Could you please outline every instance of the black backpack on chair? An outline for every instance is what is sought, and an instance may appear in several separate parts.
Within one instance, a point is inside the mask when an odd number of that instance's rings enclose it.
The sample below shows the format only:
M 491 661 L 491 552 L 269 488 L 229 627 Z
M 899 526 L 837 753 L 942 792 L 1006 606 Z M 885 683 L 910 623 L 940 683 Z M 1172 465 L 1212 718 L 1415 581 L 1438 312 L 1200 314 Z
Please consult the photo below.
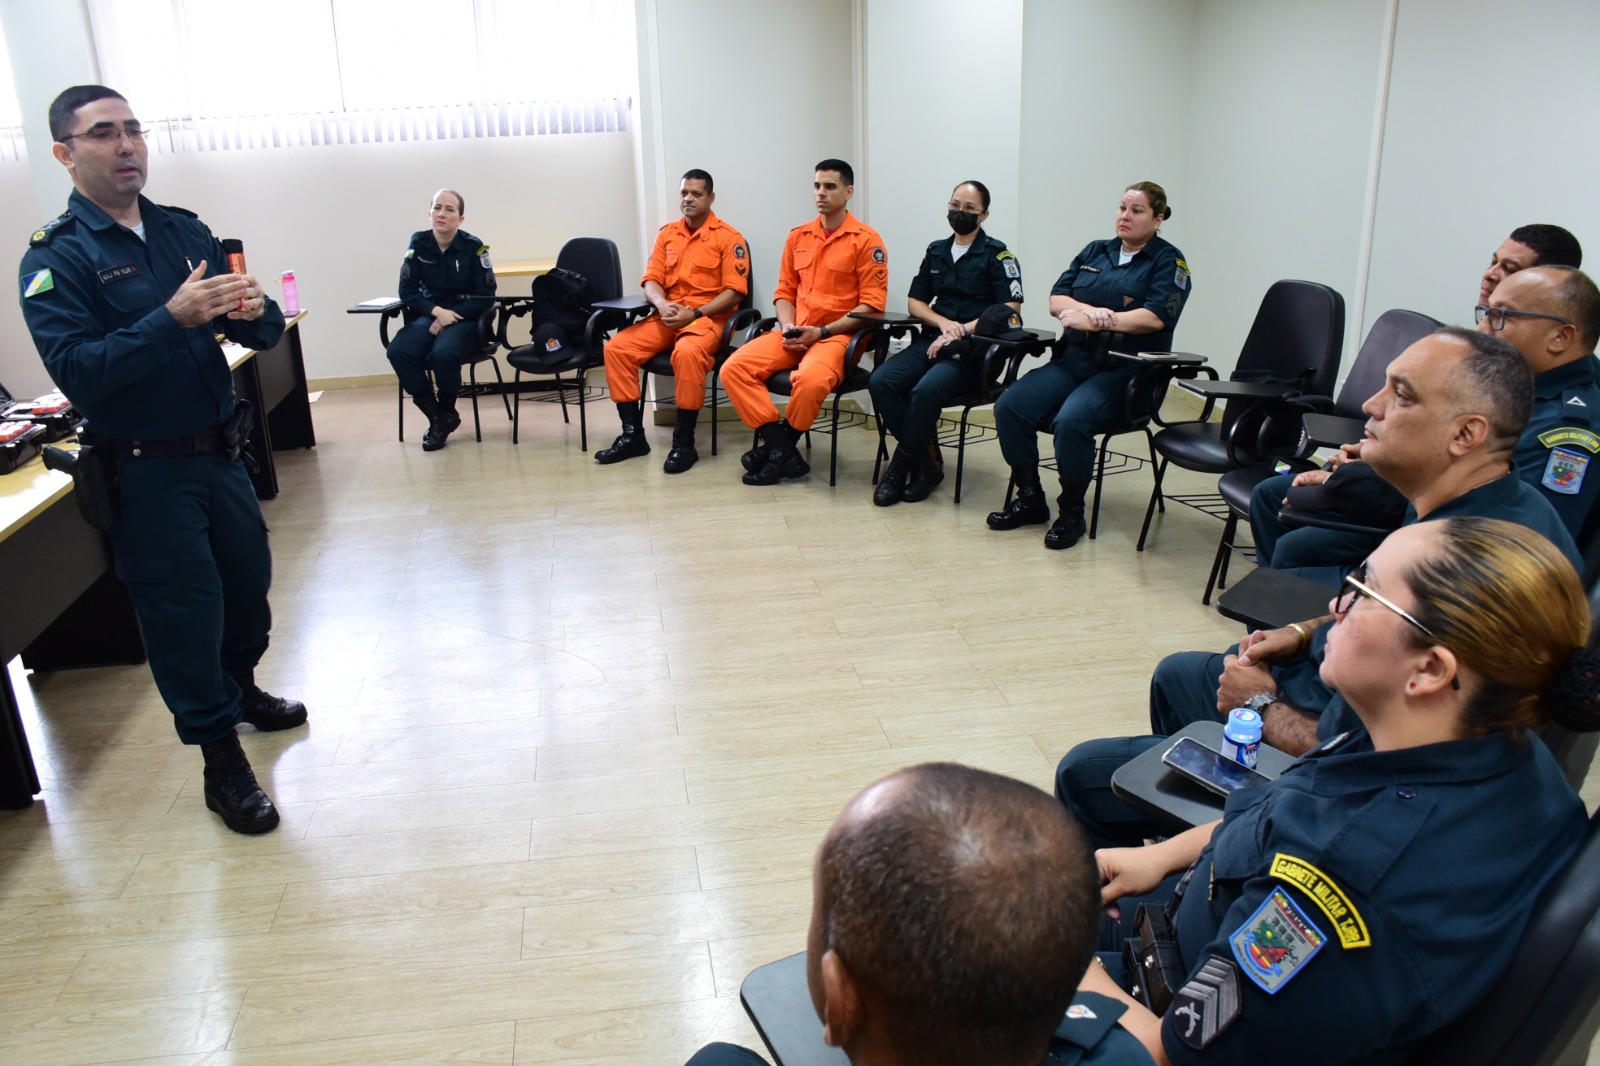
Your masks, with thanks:
M 572 270 L 557 267 L 532 279 L 533 307 L 531 313 L 531 329 L 541 338 L 547 337 L 557 331 L 568 345 L 581 344 L 589 315 L 588 306 L 596 299 L 587 277 Z

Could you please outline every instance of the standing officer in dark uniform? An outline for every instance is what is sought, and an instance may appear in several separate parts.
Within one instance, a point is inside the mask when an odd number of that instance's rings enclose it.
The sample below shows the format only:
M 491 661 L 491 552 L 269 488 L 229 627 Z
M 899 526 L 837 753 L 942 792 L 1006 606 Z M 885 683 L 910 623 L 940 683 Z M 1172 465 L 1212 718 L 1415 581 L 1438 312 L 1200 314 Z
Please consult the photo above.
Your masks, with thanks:
M 994 409 L 1002 453 L 1011 467 L 1017 495 L 1008 507 L 987 516 L 990 529 L 1009 530 L 1050 520 L 1039 477 L 1036 432 L 1053 431 L 1061 488 L 1058 517 L 1045 536 L 1046 548 L 1065 550 L 1085 534 L 1084 497 L 1094 469 L 1094 436 L 1113 424 L 1137 364 L 1104 356 L 1104 333 L 1117 333 L 1116 349 L 1131 353 L 1170 349 L 1175 326 L 1191 289 L 1191 275 L 1180 251 L 1157 234 L 1161 223 L 1172 216 L 1164 190 L 1153 182 L 1140 182 L 1126 188 L 1117 211 L 1116 238 L 1090 243 L 1077 255 L 1051 291 L 1050 310 L 1065 328 L 1065 345 L 1051 362 L 1027 374 L 1001 396 Z
M 254 276 L 229 274 L 222 246 L 190 211 L 156 205 L 139 194 L 147 179 L 145 134 L 124 97 L 102 85 L 69 87 L 49 109 L 54 157 L 68 169 L 75 187 L 65 213 L 34 234 L 21 265 L 21 309 L 52 380 L 86 417 L 92 441 L 110 459 L 117 516 L 110 531 L 118 576 L 126 583 L 141 623 L 151 669 L 183 742 L 203 748 L 205 802 L 235 832 L 262 833 L 278 825 L 278 813 L 255 779 L 234 730 L 241 720 L 260 730 L 286 729 L 306 722 L 304 705 L 272 696 L 254 685 L 253 670 L 269 643 L 271 561 L 264 519 L 240 455 L 242 433 L 229 366 L 214 333 L 259 350 L 272 347 L 282 336 L 285 318 Z
M 455 408 L 461 385 L 461 367 L 478 350 L 477 319 L 492 303 L 496 287 L 488 246 L 459 227 L 464 215 L 464 199 L 455 190 L 441 189 L 434 195 L 429 213 L 432 228 L 412 234 L 402 265 L 398 291 L 401 302 L 416 316 L 399 330 L 386 352 L 402 387 L 431 423 L 423 439 L 423 451 L 439 450 L 462 421 Z M 430 367 L 437 387 L 437 400 L 426 376 Z
M 878 506 L 923 501 L 944 477 L 935 436 L 939 414 L 954 398 L 979 388 L 977 366 L 939 353 L 947 343 L 969 335 L 983 309 L 1002 302 L 1020 310 L 1023 294 L 1019 262 L 1003 243 L 979 228 L 989 214 L 990 192 L 980 181 L 959 184 L 951 195 L 947 219 L 955 235 L 930 243 L 907 298 L 908 312 L 925 325 L 906 349 L 874 370 L 869 385 L 876 410 L 899 444 L 873 495 Z

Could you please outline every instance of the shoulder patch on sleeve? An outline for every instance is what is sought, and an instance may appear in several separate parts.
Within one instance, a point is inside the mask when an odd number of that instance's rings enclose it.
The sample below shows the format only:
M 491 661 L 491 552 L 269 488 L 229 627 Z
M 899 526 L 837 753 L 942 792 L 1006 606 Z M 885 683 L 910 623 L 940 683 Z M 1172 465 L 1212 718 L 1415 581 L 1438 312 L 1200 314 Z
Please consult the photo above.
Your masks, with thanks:
M 1229 943 L 1243 973 L 1268 994 L 1275 994 L 1295 976 L 1325 945 L 1327 938 L 1296 903 L 1280 888 L 1274 888 L 1256 911 L 1229 936 Z
M 1582 447 L 1591 453 L 1600 453 L 1600 434 L 1580 427 L 1559 426 L 1538 434 L 1538 439 L 1542 445 L 1553 448 L 1559 445 Z
M 1008 251 L 1003 251 L 997 255 L 996 259 L 1001 263 L 1005 277 L 1012 279 L 1020 279 L 1020 263 L 1013 254 Z
M 886 251 L 880 246 L 875 246 L 872 250 L 872 257 L 874 261 L 881 264 L 886 262 Z
M 1280 852 L 1275 854 L 1269 870 L 1271 876 L 1299 888 L 1333 924 L 1336 936 L 1344 949 L 1371 947 L 1370 932 L 1364 920 L 1345 892 L 1317 867 L 1300 858 Z
M 1179 258 L 1176 263 L 1174 283 L 1178 289 L 1182 290 L 1187 288 L 1190 278 L 1190 272 L 1184 260 Z
M 1177 1036 L 1186 1046 L 1202 1051 L 1213 1042 L 1241 1016 L 1243 1007 L 1240 995 L 1237 966 L 1225 959 L 1211 956 L 1176 994 L 1166 1015 Z
M 481 267 L 486 270 L 492 270 L 492 262 L 489 254 L 490 246 L 486 244 L 481 244 L 478 249 L 476 254 Z
M 1568 449 L 1558 447 L 1551 450 L 1540 484 L 1554 493 L 1566 495 L 1578 495 L 1581 491 L 1591 457 Z
M 414 258 L 414 249 L 408 247 L 405 253 L 404 258 L 408 260 Z
M 52 270 L 46 268 L 24 276 L 21 279 L 22 297 L 26 299 L 52 290 L 54 286 Z
M 735 243 L 733 249 L 733 254 L 736 260 L 746 260 L 748 254 L 745 246 L 741 243 Z
M 72 212 L 68 211 L 47 223 L 30 236 L 30 246 L 40 246 L 46 244 L 51 239 L 58 228 L 73 218 Z

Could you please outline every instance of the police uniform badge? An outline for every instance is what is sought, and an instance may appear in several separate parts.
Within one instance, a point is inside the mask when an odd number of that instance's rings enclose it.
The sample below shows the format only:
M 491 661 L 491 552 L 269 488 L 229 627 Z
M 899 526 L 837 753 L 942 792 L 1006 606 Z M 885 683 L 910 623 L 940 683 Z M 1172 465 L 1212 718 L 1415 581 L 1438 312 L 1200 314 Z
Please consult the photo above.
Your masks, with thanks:
M 747 254 L 745 247 L 741 244 L 735 243 L 733 250 L 733 255 L 738 260 L 746 260 Z
M 487 245 L 482 245 L 478 251 L 478 260 L 482 268 L 486 270 L 492 270 L 492 265 L 489 253 L 490 247 Z
M 1570 495 L 1580 494 L 1590 457 L 1559 447 L 1551 450 L 1541 481 L 1542 486 L 1556 493 Z
M 30 298 L 52 290 L 54 286 L 52 271 L 46 268 L 24 276 L 21 280 L 22 294 L 24 298 Z
M 1182 290 L 1186 289 L 1189 283 L 1190 276 L 1190 272 L 1184 260 L 1177 259 L 1174 280 L 1174 284 L 1178 289 Z
M 1257 909 L 1228 939 L 1242 973 L 1269 994 L 1275 994 L 1297 974 L 1325 945 L 1327 938 L 1298 905 L 1281 889 L 1275 888 Z
M 997 259 L 1001 262 L 1005 276 L 1011 279 L 1020 279 L 1020 264 L 1009 251 L 998 253 Z
M 882 247 L 874 247 L 872 251 L 872 257 L 875 262 L 881 264 L 886 263 L 886 253 Z
M 404 258 L 408 260 L 413 259 L 415 254 L 415 249 L 408 248 L 405 253 Z

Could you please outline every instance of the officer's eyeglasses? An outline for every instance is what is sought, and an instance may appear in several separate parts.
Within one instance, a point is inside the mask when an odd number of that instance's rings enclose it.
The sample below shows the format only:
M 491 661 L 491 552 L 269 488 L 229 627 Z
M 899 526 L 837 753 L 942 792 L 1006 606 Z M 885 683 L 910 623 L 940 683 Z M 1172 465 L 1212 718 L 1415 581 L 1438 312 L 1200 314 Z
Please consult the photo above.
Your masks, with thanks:
M 1431 631 L 1413 616 L 1365 584 L 1366 568 L 1364 562 L 1344 578 L 1344 583 L 1334 603 L 1335 614 L 1341 617 L 1347 614 L 1359 599 L 1366 597 L 1390 610 L 1414 626 L 1430 639 L 1436 639 Z
M 118 126 L 110 123 L 98 124 L 81 133 L 67 135 L 61 138 L 62 142 L 74 139 L 85 139 L 98 144 L 111 144 L 119 141 L 122 136 L 126 136 L 132 145 L 142 144 L 146 135 L 146 128 L 136 122 Z
M 1504 330 L 1508 317 L 1551 320 L 1566 325 L 1573 325 L 1569 320 L 1556 315 L 1516 310 L 1500 307 L 1486 307 L 1478 304 L 1475 308 L 1475 322 L 1480 324 L 1488 317 L 1492 330 L 1497 332 Z
M 947 206 L 948 210 L 954 212 L 968 212 L 974 214 L 982 214 L 985 209 L 975 203 L 963 204 L 953 200 Z

